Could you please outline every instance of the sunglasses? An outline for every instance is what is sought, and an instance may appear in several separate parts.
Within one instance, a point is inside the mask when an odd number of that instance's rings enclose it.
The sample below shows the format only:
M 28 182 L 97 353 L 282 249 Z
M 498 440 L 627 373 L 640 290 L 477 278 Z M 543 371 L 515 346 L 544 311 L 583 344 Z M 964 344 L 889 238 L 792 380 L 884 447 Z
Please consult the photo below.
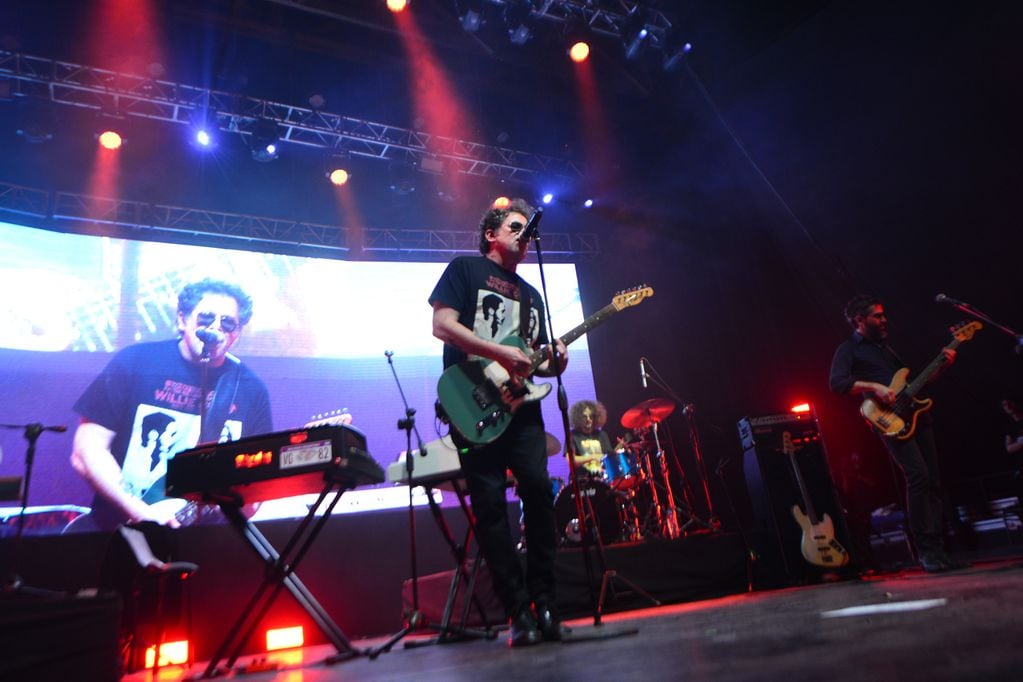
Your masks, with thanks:
M 237 331 L 241 326 L 240 321 L 233 317 L 225 315 L 220 316 L 220 327 L 224 332 L 229 333 Z M 214 324 L 217 319 L 217 314 L 208 312 L 201 312 L 196 315 L 196 321 L 199 326 L 204 327 L 208 327 Z
M 515 221 L 508 224 L 508 228 L 513 234 L 517 234 L 521 232 L 525 226 L 522 222 Z

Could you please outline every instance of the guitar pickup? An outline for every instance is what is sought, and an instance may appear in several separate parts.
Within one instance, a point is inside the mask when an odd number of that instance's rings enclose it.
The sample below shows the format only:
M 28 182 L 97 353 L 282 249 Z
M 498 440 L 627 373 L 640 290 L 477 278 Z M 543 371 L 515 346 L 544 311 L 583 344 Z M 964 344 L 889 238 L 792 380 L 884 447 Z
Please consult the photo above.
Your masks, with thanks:
M 489 389 L 491 384 L 485 383 L 472 388 L 472 397 L 477 406 L 482 410 L 489 408 L 495 401 L 494 397 Z
M 477 435 L 481 434 L 488 428 L 498 423 L 504 413 L 503 410 L 497 409 L 485 416 L 476 423 Z

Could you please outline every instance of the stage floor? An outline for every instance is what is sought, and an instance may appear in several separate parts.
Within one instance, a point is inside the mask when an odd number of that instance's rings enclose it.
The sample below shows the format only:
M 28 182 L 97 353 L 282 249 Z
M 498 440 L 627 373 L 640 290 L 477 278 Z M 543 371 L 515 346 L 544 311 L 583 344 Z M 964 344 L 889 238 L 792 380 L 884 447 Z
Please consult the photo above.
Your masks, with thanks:
M 871 578 L 753 593 L 607 615 L 601 628 L 592 628 L 592 618 L 572 620 L 573 641 L 518 649 L 508 648 L 504 632 L 495 641 L 479 640 L 407 649 L 400 643 L 374 660 L 363 655 L 328 667 L 322 662 L 334 650 L 326 645 L 277 654 L 284 667 L 276 671 L 252 672 L 239 678 L 256 682 L 317 682 L 362 680 L 546 680 L 590 682 L 596 680 L 679 679 L 721 682 L 764 680 L 1018 680 L 1023 670 L 1023 559 L 980 562 L 970 569 L 948 574 L 931 575 L 915 570 Z M 162 670 L 160 680 L 179 680 L 202 673 L 206 665 L 195 664 L 189 671 L 178 667 Z M 610 639 L 585 640 L 595 634 L 632 628 L 638 633 Z M 139 672 L 125 680 L 152 680 L 150 672 Z M 358 647 L 372 647 L 385 639 L 356 641 Z M 244 657 L 240 662 L 243 666 L 259 659 Z

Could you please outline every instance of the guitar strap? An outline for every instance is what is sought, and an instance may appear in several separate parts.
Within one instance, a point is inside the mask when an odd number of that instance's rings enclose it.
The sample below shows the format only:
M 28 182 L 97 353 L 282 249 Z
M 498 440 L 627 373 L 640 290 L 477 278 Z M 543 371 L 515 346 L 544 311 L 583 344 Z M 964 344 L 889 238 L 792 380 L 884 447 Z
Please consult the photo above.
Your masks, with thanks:
M 213 399 L 204 421 L 199 443 L 220 442 L 223 434 L 224 427 L 230 415 L 230 408 L 235 403 L 239 389 L 241 374 L 241 362 L 232 356 L 228 355 L 225 362 L 229 366 L 219 377 L 215 386 Z
M 519 286 L 520 294 L 520 314 L 519 335 L 531 348 L 531 342 L 528 336 L 531 313 L 531 297 L 529 289 L 525 282 L 520 278 Z

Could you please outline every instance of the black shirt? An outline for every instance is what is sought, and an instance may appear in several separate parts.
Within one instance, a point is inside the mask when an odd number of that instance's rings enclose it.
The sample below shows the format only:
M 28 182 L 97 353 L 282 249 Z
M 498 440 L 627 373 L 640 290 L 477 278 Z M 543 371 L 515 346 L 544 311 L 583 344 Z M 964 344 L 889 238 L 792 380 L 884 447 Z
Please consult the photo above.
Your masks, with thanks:
M 886 386 L 890 384 L 895 372 L 905 366 L 888 344 L 882 341 L 871 341 L 854 331 L 851 337 L 844 342 L 836 349 L 831 366 L 829 384 L 832 391 L 841 394 L 848 394 L 856 381 L 867 381 L 879 383 Z

